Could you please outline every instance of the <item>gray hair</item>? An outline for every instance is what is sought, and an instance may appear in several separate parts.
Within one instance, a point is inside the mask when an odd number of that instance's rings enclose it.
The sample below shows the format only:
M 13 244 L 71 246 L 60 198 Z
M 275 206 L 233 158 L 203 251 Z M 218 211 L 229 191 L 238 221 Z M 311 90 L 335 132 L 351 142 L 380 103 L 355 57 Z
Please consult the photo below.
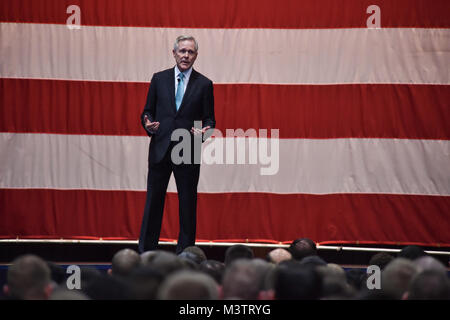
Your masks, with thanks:
M 179 42 L 187 40 L 193 41 L 194 42 L 195 50 L 198 51 L 198 43 L 194 37 L 193 36 L 181 35 L 177 37 L 174 44 L 174 51 L 176 51 L 178 50 L 178 46 Z

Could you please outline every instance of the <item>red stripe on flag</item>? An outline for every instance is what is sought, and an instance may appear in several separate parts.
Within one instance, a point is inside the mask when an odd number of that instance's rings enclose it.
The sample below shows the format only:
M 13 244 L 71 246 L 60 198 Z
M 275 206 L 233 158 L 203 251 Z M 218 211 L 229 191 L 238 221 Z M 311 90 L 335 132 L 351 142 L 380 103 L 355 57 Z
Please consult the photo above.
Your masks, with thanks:
M 140 115 L 145 105 L 148 84 L 142 83 L 120 82 L 95 82 L 48 80 L 14 79 L 0 79 L 0 100 L 3 107 L 0 111 L 0 131 L 9 132 L 79 134 L 132 135 L 146 135 L 140 124 Z
M 365 28 L 369 15 L 365 12 L 369 6 L 375 4 L 381 8 L 381 27 L 392 27 L 449 28 L 450 24 L 448 17 L 450 6 L 449 0 L 379 0 L 375 2 L 371 0 L 284 0 L 275 2 L 271 0 L 192 0 L 188 2 L 181 0 L 162 0 L 156 1 L 136 0 L 3 0 L 0 3 L 0 21 L 65 24 L 69 15 L 65 12 L 70 5 L 78 5 L 81 10 L 81 25 L 167 27 L 213 28 Z
M 208 194 L 200 193 L 198 200 L 197 238 L 202 240 L 256 242 L 269 239 L 275 242 L 288 242 L 299 237 L 308 237 L 319 243 L 371 243 L 404 245 L 412 243 L 433 246 L 450 246 L 450 222 L 447 215 L 450 210 L 450 197 L 442 196 L 395 195 L 381 194 L 331 194 L 327 195 L 243 193 Z M 119 191 L 20 189 L 1 189 L 0 196 L 2 211 L 0 218 L 0 238 L 17 238 L 120 239 L 134 240 L 138 239 L 146 192 Z M 161 238 L 175 240 L 178 236 L 178 199 L 176 194 L 168 193 L 167 198 Z
M 444 85 L 370 84 L 326 85 L 275 85 L 253 84 L 219 84 L 214 87 L 215 92 L 217 128 L 225 135 L 227 129 L 280 129 L 280 138 L 340 138 L 344 137 L 371 138 L 450 139 L 450 110 L 447 105 L 450 100 L 450 86 Z M 54 80 L 0 79 L 0 101 L 2 105 L 0 112 L 0 132 L 125 135 L 145 135 L 139 121 L 139 117 L 145 103 L 148 85 L 144 83 L 118 82 L 93 82 Z

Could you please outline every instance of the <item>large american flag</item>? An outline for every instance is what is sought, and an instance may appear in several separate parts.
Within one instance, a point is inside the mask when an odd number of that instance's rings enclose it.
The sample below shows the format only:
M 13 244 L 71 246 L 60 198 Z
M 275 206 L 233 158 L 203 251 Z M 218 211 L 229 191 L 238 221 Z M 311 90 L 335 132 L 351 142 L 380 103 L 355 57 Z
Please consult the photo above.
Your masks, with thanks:
M 1 0 L 0 7 L 0 238 L 111 239 L 137 240 L 146 194 L 147 159 L 149 139 L 140 125 L 139 116 L 143 108 L 152 73 L 174 66 L 171 50 L 176 37 L 181 34 L 193 35 L 200 42 L 199 55 L 194 68 L 214 81 L 216 125 L 224 134 L 227 129 L 279 129 L 279 171 L 273 175 L 260 175 L 260 166 L 252 164 L 202 164 L 199 187 L 197 239 L 207 241 L 287 242 L 299 237 L 308 237 L 319 243 L 413 244 L 450 246 L 450 2 L 446 0 L 292 0 L 193 0 L 187 1 L 101 0 Z M 178 229 L 178 202 L 175 183 L 170 181 L 161 239 L 176 240 Z M 68 28 L 76 23 L 74 5 L 79 9 L 80 28 Z M 371 17 L 376 18 L 380 28 L 367 28 Z M 372 5 L 378 6 L 377 16 L 367 8 Z

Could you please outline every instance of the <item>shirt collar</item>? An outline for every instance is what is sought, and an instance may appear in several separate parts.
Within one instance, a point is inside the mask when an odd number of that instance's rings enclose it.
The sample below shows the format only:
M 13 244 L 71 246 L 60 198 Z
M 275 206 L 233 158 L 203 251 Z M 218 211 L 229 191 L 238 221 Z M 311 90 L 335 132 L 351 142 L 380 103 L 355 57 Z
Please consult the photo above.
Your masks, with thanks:
M 192 72 L 192 65 L 189 69 L 183 72 L 184 75 L 186 80 L 188 80 L 189 79 Z M 177 78 L 180 72 L 181 74 L 181 71 L 179 70 L 177 66 L 175 66 L 175 78 Z

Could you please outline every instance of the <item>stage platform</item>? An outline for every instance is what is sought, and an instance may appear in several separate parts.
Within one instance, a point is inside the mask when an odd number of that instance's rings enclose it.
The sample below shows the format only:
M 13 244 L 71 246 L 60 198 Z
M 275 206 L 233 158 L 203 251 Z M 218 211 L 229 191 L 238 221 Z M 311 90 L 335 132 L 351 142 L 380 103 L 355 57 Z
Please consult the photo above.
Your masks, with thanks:
M 129 248 L 137 251 L 137 241 L 78 241 L 38 240 L 34 241 L 30 240 L 20 241 L 12 239 L 10 240 L 0 240 L 0 264 L 8 264 L 18 256 L 23 254 L 30 253 L 36 254 L 46 260 L 58 263 L 74 262 L 83 263 L 109 263 L 116 252 L 124 248 Z M 375 253 L 383 251 L 389 253 L 395 257 L 403 246 L 386 246 L 348 245 L 344 246 L 336 244 L 337 245 L 320 245 L 317 247 L 319 256 L 327 262 L 343 265 L 367 265 L 370 259 Z M 220 261 L 224 260 L 225 252 L 229 247 L 236 243 L 209 243 L 202 242 L 195 244 L 203 249 L 208 259 L 212 259 Z M 264 259 L 268 252 L 276 248 L 282 247 L 286 248 L 288 245 L 283 245 L 255 243 L 241 243 L 251 247 L 256 257 Z M 441 261 L 448 267 L 450 255 L 450 248 L 432 247 L 421 247 L 428 253 Z M 175 252 L 175 243 L 163 242 L 160 245 L 160 249 Z

